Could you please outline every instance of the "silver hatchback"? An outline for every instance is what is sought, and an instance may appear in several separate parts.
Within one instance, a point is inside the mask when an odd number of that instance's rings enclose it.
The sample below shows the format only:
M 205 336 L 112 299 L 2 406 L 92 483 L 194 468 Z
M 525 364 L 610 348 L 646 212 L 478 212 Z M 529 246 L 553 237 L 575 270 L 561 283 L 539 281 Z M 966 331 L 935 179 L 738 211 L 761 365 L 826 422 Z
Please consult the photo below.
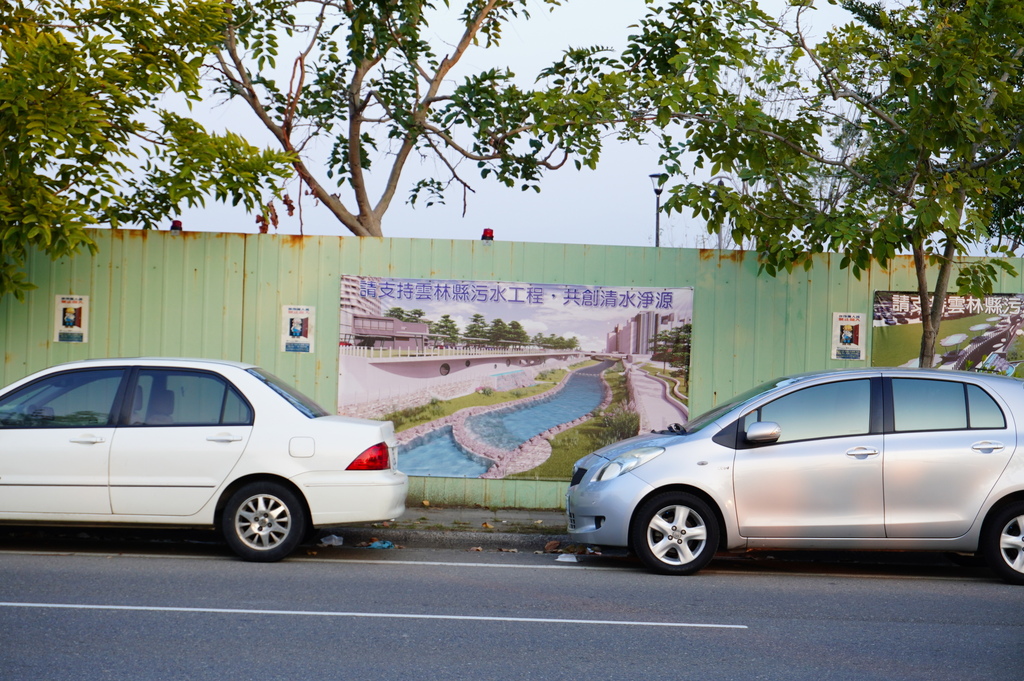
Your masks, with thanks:
M 980 554 L 1003 580 L 1024 585 L 1024 454 L 1015 454 L 1024 420 L 1024 381 L 987 374 L 915 369 L 833 370 L 780 378 L 753 389 L 681 426 L 621 441 L 579 459 L 565 500 L 569 531 L 579 542 L 632 549 L 648 568 L 666 574 L 692 574 L 707 565 L 716 552 L 766 548 L 807 549 L 909 550 Z

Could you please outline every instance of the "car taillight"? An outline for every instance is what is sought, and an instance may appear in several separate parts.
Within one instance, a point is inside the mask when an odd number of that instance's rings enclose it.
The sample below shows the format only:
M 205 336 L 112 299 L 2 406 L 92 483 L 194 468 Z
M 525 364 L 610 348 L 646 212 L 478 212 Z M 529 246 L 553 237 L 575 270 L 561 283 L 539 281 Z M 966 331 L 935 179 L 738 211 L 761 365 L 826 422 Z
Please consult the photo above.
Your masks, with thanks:
M 347 467 L 347 470 L 385 470 L 390 468 L 390 459 L 388 446 L 384 443 L 378 443 L 365 450 Z

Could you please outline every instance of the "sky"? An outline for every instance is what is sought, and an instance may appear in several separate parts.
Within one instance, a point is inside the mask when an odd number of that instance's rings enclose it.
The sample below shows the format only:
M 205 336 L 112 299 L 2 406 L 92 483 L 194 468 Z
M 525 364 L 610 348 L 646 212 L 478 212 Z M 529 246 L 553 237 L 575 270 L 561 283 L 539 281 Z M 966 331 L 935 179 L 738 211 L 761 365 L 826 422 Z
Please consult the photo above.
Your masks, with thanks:
M 461 191 L 450 191 L 445 205 L 410 207 L 406 202 L 409 188 L 418 177 L 447 176 L 432 160 L 410 159 L 400 190 L 382 221 L 385 237 L 479 240 L 483 229 L 492 228 L 495 240 L 624 246 L 654 246 L 657 202 L 649 175 L 660 172 L 658 146 L 608 141 L 596 170 L 578 170 L 569 162 L 561 169 L 545 173 L 539 192 L 508 188 L 491 179 L 483 180 L 470 162 L 459 169 L 473 187 L 464 207 Z M 500 48 L 493 50 L 470 50 L 463 58 L 461 73 L 505 65 L 521 76 L 531 75 L 560 57 L 567 47 L 602 45 L 618 50 L 624 46 L 630 29 L 646 13 L 644 0 L 571 0 L 551 11 L 538 0 L 534 0 L 530 18 L 505 27 Z M 232 129 L 259 146 L 275 144 L 248 109 L 238 104 L 197 107 L 192 114 L 210 130 Z M 254 215 L 210 201 L 205 208 L 185 209 L 180 216 L 187 231 L 257 232 Z M 278 234 L 351 235 L 326 209 L 303 196 L 301 224 L 298 216 L 289 218 L 281 210 Z M 660 214 L 661 247 L 714 247 L 699 221 L 688 214 Z M 819 35 L 844 14 L 818 0 L 824 8 L 814 20 L 814 34 Z M 437 22 L 438 49 L 459 35 Z M 764 0 L 761 7 L 780 13 L 786 0 Z M 391 167 L 383 153 L 375 160 L 380 168 Z M 288 187 L 292 198 L 300 196 L 296 181 Z

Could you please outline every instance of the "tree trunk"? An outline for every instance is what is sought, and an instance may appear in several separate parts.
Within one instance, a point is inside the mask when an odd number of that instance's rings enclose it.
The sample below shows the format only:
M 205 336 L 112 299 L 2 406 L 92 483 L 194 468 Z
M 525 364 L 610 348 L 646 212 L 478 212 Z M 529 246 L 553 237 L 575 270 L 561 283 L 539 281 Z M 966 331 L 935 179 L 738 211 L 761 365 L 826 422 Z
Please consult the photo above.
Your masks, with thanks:
M 922 246 L 915 245 L 913 252 L 918 293 L 920 300 L 922 330 L 919 354 L 919 367 L 931 368 L 934 362 L 934 351 L 937 332 L 937 328 L 931 322 L 931 314 L 932 302 L 929 292 L 926 275 L 927 267 L 927 258 Z M 934 301 L 940 306 L 945 301 Z
M 919 360 L 919 367 L 931 368 L 934 363 L 936 343 L 945 303 L 946 293 L 952 269 L 955 249 L 952 243 L 947 241 L 938 271 L 934 292 L 929 294 L 926 274 L 928 257 L 922 245 L 915 245 L 913 253 L 921 306 L 922 333 Z

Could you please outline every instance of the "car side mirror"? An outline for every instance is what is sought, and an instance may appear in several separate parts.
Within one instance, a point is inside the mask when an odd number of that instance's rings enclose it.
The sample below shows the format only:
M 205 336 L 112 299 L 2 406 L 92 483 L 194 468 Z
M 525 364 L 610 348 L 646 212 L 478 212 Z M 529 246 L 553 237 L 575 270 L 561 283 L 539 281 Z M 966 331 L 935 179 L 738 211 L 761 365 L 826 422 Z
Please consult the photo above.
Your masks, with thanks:
M 746 429 L 746 438 L 748 442 L 761 443 L 769 443 L 776 442 L 781 436 L 781 428 L 778 423 L 772 422 L 755 422 Z

